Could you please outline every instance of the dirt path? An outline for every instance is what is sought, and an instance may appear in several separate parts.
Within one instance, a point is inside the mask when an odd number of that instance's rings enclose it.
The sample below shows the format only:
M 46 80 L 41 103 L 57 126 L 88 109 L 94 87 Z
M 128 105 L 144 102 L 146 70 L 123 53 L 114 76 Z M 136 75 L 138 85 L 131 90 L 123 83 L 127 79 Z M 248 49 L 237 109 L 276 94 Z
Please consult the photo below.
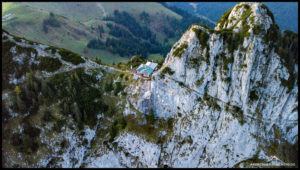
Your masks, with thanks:
M 101 9 L 103 13 L 103 17 L 106 17 L 107 15 L 107 14 L 104 8 L 100 2 L 96 3 L 96 5 Z
M 251 114 L 247 113 L 249 114 L 244 114 L 245 117 L 243 118 L 253 119 L 261 121 L 265 123 L 273 123 L 277 120 L 276 119 L 274 120 L 268 119 L 264 119 L 252 116 L 254 114 L 249 113 Z M 184 86 L 182 87 L 187 89 L 191 91 L 190 92 L 194 93 L 199 96 L 204 96 L 204 94 L 202 94 L 199 92 L 186 86 Z M 209 96 L 212 98 L 213 98 L 224 104 L 228 104 L 230 106 L 235 106 L 233 105 L 232 105 L 216 97 L 211 96 L 207 94 Z M 166 74 L 165 76 L 170 80 L 178 82 L 175 80 L 170 76 Z M 296 122 L 299 120 L 292 120 L 286 119 L 284 121 Z

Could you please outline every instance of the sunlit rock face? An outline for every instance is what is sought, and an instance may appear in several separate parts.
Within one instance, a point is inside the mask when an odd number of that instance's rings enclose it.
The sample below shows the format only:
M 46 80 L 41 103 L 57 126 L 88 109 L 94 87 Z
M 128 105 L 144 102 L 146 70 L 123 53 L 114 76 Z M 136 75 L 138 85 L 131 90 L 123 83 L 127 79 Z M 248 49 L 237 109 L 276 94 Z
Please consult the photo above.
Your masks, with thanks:
M 281 84 L 280 79 L 288 80 L 289 76 L 287 69 L 280 60 L 280 56 L 268 44 L 263 41 L 263 34 L 253 34 L 254 25 L 260 25 L 261 29 L 268 30 L 274 22 L 261 3 L 240 3 L 231 10 L 224 24 L 218 23 L 214 32 L 199 25 L 192 25 L 174 46 L 166 58 L 163 66 L 160 71 L 156 72 L 149 88 L 140 93 L 150 93 L 150 99 L 144 99 L 141 94 L 137 106 L 141 111 L 148 112 L 152 107 L 157 117 L 172 117 L 176 119 L 173 136 L 164 144 L 160 158 L 161 164 L 171 167 L 232 167 L 245 160 L 252 158 L 255 154 L 259 154 L 261 158 L 265 156 L 263 146 L 267 144 L 270 140 L 275 138 L 275 133 L 279 133 L 281 138 L 291 143 L 295 143 L 298 139 L 298 110 L 298 94 L 297 79 L 291 90 Z M 246 25 L 250 26 L 247 30 L 248 36 L 244 36 L 240 44 L 230 52 L 228 48 L 228 44 L 221 32 L 232 27 L 233 32 L 239 33 Z M 204 47 L 198 38 L 195 30 L 199 30 L 209 35 Z M 166 73 L 161 79 L 162 70 L 168 66 L 174 73 L 170 75 Z M 173 55 L 183 44 L 187 45 L 180 56 Z M 246 16 L 242 13 L 248 10 L 250 15 Z M 191 139 L 191 143 L 185 142 L 187 138 Z M 294 70 L 298 74 L 297 63 Z M 206 100 L 205 96 L 209 96 L 210 100 Z

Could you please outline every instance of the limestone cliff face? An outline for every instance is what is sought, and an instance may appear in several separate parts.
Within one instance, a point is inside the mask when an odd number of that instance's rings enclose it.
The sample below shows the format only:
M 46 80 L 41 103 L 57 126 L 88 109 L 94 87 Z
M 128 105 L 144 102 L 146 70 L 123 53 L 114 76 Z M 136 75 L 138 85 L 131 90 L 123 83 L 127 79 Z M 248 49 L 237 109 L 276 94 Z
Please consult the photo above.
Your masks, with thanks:
M 163 147 L 160 159 L 162 164 L 174 167 L 232 167 L 245 160 L 251 158 L 258 153 L 262 159 L 267 151 L 263 146 L 269 146 L 272 139 L 280 137 L 280 141 L 285 140 L 294 144 L 298 139 L 298 98 L 297 79 L 291 90 L 281 84 L 281 79 L 288 80 L 291 76 L 273 47 L 263 40 L 263 33 L 254 33 L 254 27 L 260 26 L 262 32 L 267 31 L 274 23 L 266 8 L 260 3 L 240 3 L 223 16 L 213 32 L 199 25 L 192 25 L 174 46 L 166 58 L 163 66 L 153 77 L 150 88 L 140 95 L 138 106 L 142 111 L 146 112 L 152 107 L 157 117 L 172 117 L 176 119 L 173 135 Z M 222 33 L 225 29 L 230 29 L 237 34 L 243 31 L 241 43 L 229 52 L 229 45 Z M 198 37 L 197 33 L 208 34 L 208 38 L 204 45 Z M 161 79 L 162 70 L 166 67 L 170 68 L 173 74 L 167 74 Z M 142 98 L 144 94 L 150 95 L 149 99 Z M 295 74 L 298 74 L 297 65 L 295 63 Z M 189 138 L 191 143 L 183 142 Z

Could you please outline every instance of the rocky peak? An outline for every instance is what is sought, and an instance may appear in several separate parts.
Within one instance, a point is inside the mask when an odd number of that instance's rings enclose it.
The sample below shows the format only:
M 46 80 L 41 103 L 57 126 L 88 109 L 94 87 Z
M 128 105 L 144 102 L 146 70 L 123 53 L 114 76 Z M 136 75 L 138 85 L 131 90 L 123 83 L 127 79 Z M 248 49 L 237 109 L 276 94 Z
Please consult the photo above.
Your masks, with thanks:
M 225 29 L 229 29 L 235 31 L 233 32 L 238 32 L 242 30 L 244 27 L 248 28 L 250 32 L 252 31 L 254 27 L 260 27 L 260 28 L 265 30 L 269 29 L 272 24 L 274 23 L 274 19 L 273 15 L 265 5 L 261 3 L 255 2 L 241 2 L 236 5 L 232 8 L 223 14 L 223 15 L 218 22 L 215 28 L 215 30 L 219 31 Z
M 178 51 L 178 56 L 182 52 L 183 52 L 185 48 L 184 47 L 185 45 L 189 46 L 190 45 L 196 45 L 199 40 L 195 31 L 195 30 L 199 30 L 199 31 L 207 34 L 208 32 L 207 28 L 199 24 L 192 24 L 188 29 L 182 36 L 179 41 L 174 44 L 169 54 L 167 55 L 164 63 L 166 64 L 172 61 L 174 61 L 174 55 L 170 55 L 172 54 L 176 54 Z
M 278 28 L 275 23 L 272 14 L 263 3 L 246 3 L 238 4 L 224 14 L 214 29 L 209 29 L 199 24 L 193 24 L 174 45 L 168 54 L 161 69 L 153 74 L 153 78 L 149 89 L 145 90 L 142 94 L 149 94 L 150 98 L 144 99 L 140 96 L 137 108 L 143 112 L 149 112 L 148 108 L 152 108 L 157 117 L 172 118 L 176 120 L 171 141 L 164 145 L 169 147 L 161 152 L 161 156 L 166 158 L 159 163 L 174 167 L 238 167 L 249 159 L 257 157 L 266 160 L 275 155 L 282 160 L 293 159 L 283 156 L 281 151 L 275 150 L 273 141 L 277 140 L 281 142 L 279 148 L 285 145 L 294 146 L 298 140 L 298 126 L 296 122 L 298 118 L 298 93 L 297 80 L 293 81 L 292 77 L 297 77 L 298 71 L 286 66 L 293 62 L 286 62 L 284 56 L 280 54 L 279 45 L 270 42 L 281 41 Z M 193 139 L 190 146 L 184 145 L 182 141 L 189 138 Z M 171 152 L 178 155 L 187 154 L 181 157 L 167 156 Z M 202 155 L 198 161 L 193 159 Z

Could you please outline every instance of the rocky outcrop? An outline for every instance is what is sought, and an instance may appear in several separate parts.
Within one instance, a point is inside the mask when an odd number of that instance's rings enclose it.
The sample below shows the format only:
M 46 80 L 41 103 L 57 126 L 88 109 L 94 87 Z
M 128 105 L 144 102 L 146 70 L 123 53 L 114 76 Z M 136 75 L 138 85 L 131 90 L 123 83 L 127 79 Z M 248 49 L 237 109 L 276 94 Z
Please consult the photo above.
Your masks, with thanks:
M 263 30 L 267 31 L 274 22 L 267 9 L 260 3 L 240 3 L 223 16 L 226 20 L 221 19 L 214 30 L 210 30 L 200 25 L 192 25 L 184 34 L 179 41 L 175 44 L 166 58 L 163 67 L 158 72 L 154 74 L 150 89 L 140 93 L 151 93 L 150 99 L 139 98 L 138 108 L 146 113 L 145 104 L 140 104 L 146 101 L 149 108 L 153 108 L 157 117 L 172 117 L 176 119 L 173 136 L 169 138 L 163 149 L 161 163 L 170 167 L 231 167 L 258 154 L 263 155 L 267 150 L 262 148 L 271 145 L 272 140 L 286 141 L 293 144 L 298 140 L 298 98 L 297 79 L 290 91 L 281 83 L 281 79 L 288 80 L 290 75 L 279 56 L 271 46 L 263 40 L 263 34 L 256 34 L 254 28 L 258 26 Z M 233 41 L 228 42 L 228 37 L 223 33 L 232 28 L 233 36 L 239 34 L 241 39 L 239 44 Z M 167 67 L 174 71 L 173 75 L 166 74 L 161 79 L 162 71 Z M 206 42 L 202 43 L 206 33 L 208 37 Z M 189 143 L 184 142 L 187 138 L 191 139 Z M 236 47 L 230 47 L 232 42 Z

